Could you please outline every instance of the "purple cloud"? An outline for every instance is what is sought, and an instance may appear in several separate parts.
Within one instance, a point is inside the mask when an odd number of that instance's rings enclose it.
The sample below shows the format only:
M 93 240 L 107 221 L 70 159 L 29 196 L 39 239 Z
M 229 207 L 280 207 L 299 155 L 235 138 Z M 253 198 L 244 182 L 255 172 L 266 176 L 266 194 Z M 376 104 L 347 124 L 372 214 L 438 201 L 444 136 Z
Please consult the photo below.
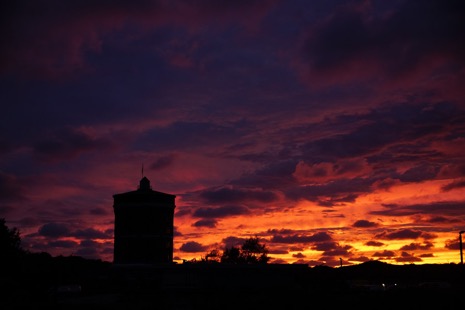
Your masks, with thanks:
M 47 223 L 49 224 L 45 224 L 39 228 L 38 233 L 40 235 L 47 237 L 57 238 L 60 237 L 65 237 L 70 235 L 70 230 L 67 225 L 56 223 Z
M 204 246 L 197 242 L 193 241 L 189 241 L 181 245 L 180 250 L 180 251 L 190 253 L 194 253 L 203 252 L 207 251 L 208 247 L 206 246 Z

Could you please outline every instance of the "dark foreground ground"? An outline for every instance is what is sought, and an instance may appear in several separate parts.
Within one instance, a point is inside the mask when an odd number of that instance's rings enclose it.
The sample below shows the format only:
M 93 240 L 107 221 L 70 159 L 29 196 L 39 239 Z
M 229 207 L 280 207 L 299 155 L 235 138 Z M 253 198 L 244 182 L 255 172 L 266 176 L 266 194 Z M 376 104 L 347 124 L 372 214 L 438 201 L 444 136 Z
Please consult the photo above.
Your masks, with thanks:
M 371 262 L 353 266 L 334 268 L 321 266 L 311 268 L 304 265 L 281 265 L 247 266 L 215 264 L 187 264 L 156 266 L 118 266 L 105 263 L 82 261 L 75 257 L 73 261 L 64 259 L 48 264 L 36 266 L 20 272 L 0 276 L 0 309 L 198 309 L 388 309 L 464 309 L 465 302 L 464 265 L 455 264 L 439 265 L 391 265 L 379 262 Z

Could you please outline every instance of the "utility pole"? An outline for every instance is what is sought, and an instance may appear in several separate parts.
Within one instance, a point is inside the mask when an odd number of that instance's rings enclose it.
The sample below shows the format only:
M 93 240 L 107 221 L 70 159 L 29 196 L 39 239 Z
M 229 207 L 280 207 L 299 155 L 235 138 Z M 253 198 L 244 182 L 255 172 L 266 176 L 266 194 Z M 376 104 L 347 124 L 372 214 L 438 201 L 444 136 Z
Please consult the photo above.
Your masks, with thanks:
M 465 233 L 465 231 L 460 231 L 459 234 L 459 238 L 460 252 L 460 256 L 461 262 L 459 263 L 463 264 L 463 253 L 462 238 L 462 234 Z

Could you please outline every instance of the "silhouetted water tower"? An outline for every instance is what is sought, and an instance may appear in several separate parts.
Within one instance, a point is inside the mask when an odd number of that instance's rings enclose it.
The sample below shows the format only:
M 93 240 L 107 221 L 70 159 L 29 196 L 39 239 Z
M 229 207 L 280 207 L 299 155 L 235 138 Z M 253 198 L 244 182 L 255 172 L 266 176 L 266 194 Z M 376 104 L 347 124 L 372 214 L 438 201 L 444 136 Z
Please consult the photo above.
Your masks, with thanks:
M 172 263 L 173 257 L 173 227 L 175 203 L 175 195 L 168 194 L 152 190 L 149 180 L 144 176 L 140 181 L 140 185 L 137 190 L 113 195 L 114 201 L 113 207 L 115 216 L 114 233 L 114 264 L 149 264 Z

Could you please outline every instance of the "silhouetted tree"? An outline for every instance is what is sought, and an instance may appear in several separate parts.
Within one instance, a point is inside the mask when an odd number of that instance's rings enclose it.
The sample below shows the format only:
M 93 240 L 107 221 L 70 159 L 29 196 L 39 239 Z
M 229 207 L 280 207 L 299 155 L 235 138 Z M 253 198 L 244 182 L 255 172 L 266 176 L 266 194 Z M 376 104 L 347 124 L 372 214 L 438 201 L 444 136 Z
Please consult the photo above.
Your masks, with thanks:
M 203 262 L 210 262 L 208 263 L 214 262 L 212 263 L 220 262 L 221 256 L 220 251 L 217 249 L 215 249 L 206 254 L 205 258 L 202 259 Z
M 252 238 L 246 239 L 240 248 L 236 247 L 225 248 L 222 256 L 220 261 L 223 263 L 248 264 L 266 264 L 269 260 L 268 251 L 265 244 L 261 244 L 258 238 Z
M 20 233 L 18 229 L 14 227 L 10 229 L 6 224 L 5 218 L 0 218 L 0 264 L 2 269 L 9 270 L 19 265 L 21 257 L 25 254 L 21 246 L 21 242 Z
M 260 243 L 258 238 L 250 238 L 244 242 L 241 248 L 241 255 L 246 263 L 262 263 L 266 264 L 269 260 L 268 253 L 268 251 L 265 245 Z
M 233 246 L 229 248 L 225 248 L 225 250 L 224 250 L 220 260 L 222 264 L 223 263 L 235 263 L 235 264 L 239 263 L 243 263 L 242 261 L 240 249 L 236 247 Z

